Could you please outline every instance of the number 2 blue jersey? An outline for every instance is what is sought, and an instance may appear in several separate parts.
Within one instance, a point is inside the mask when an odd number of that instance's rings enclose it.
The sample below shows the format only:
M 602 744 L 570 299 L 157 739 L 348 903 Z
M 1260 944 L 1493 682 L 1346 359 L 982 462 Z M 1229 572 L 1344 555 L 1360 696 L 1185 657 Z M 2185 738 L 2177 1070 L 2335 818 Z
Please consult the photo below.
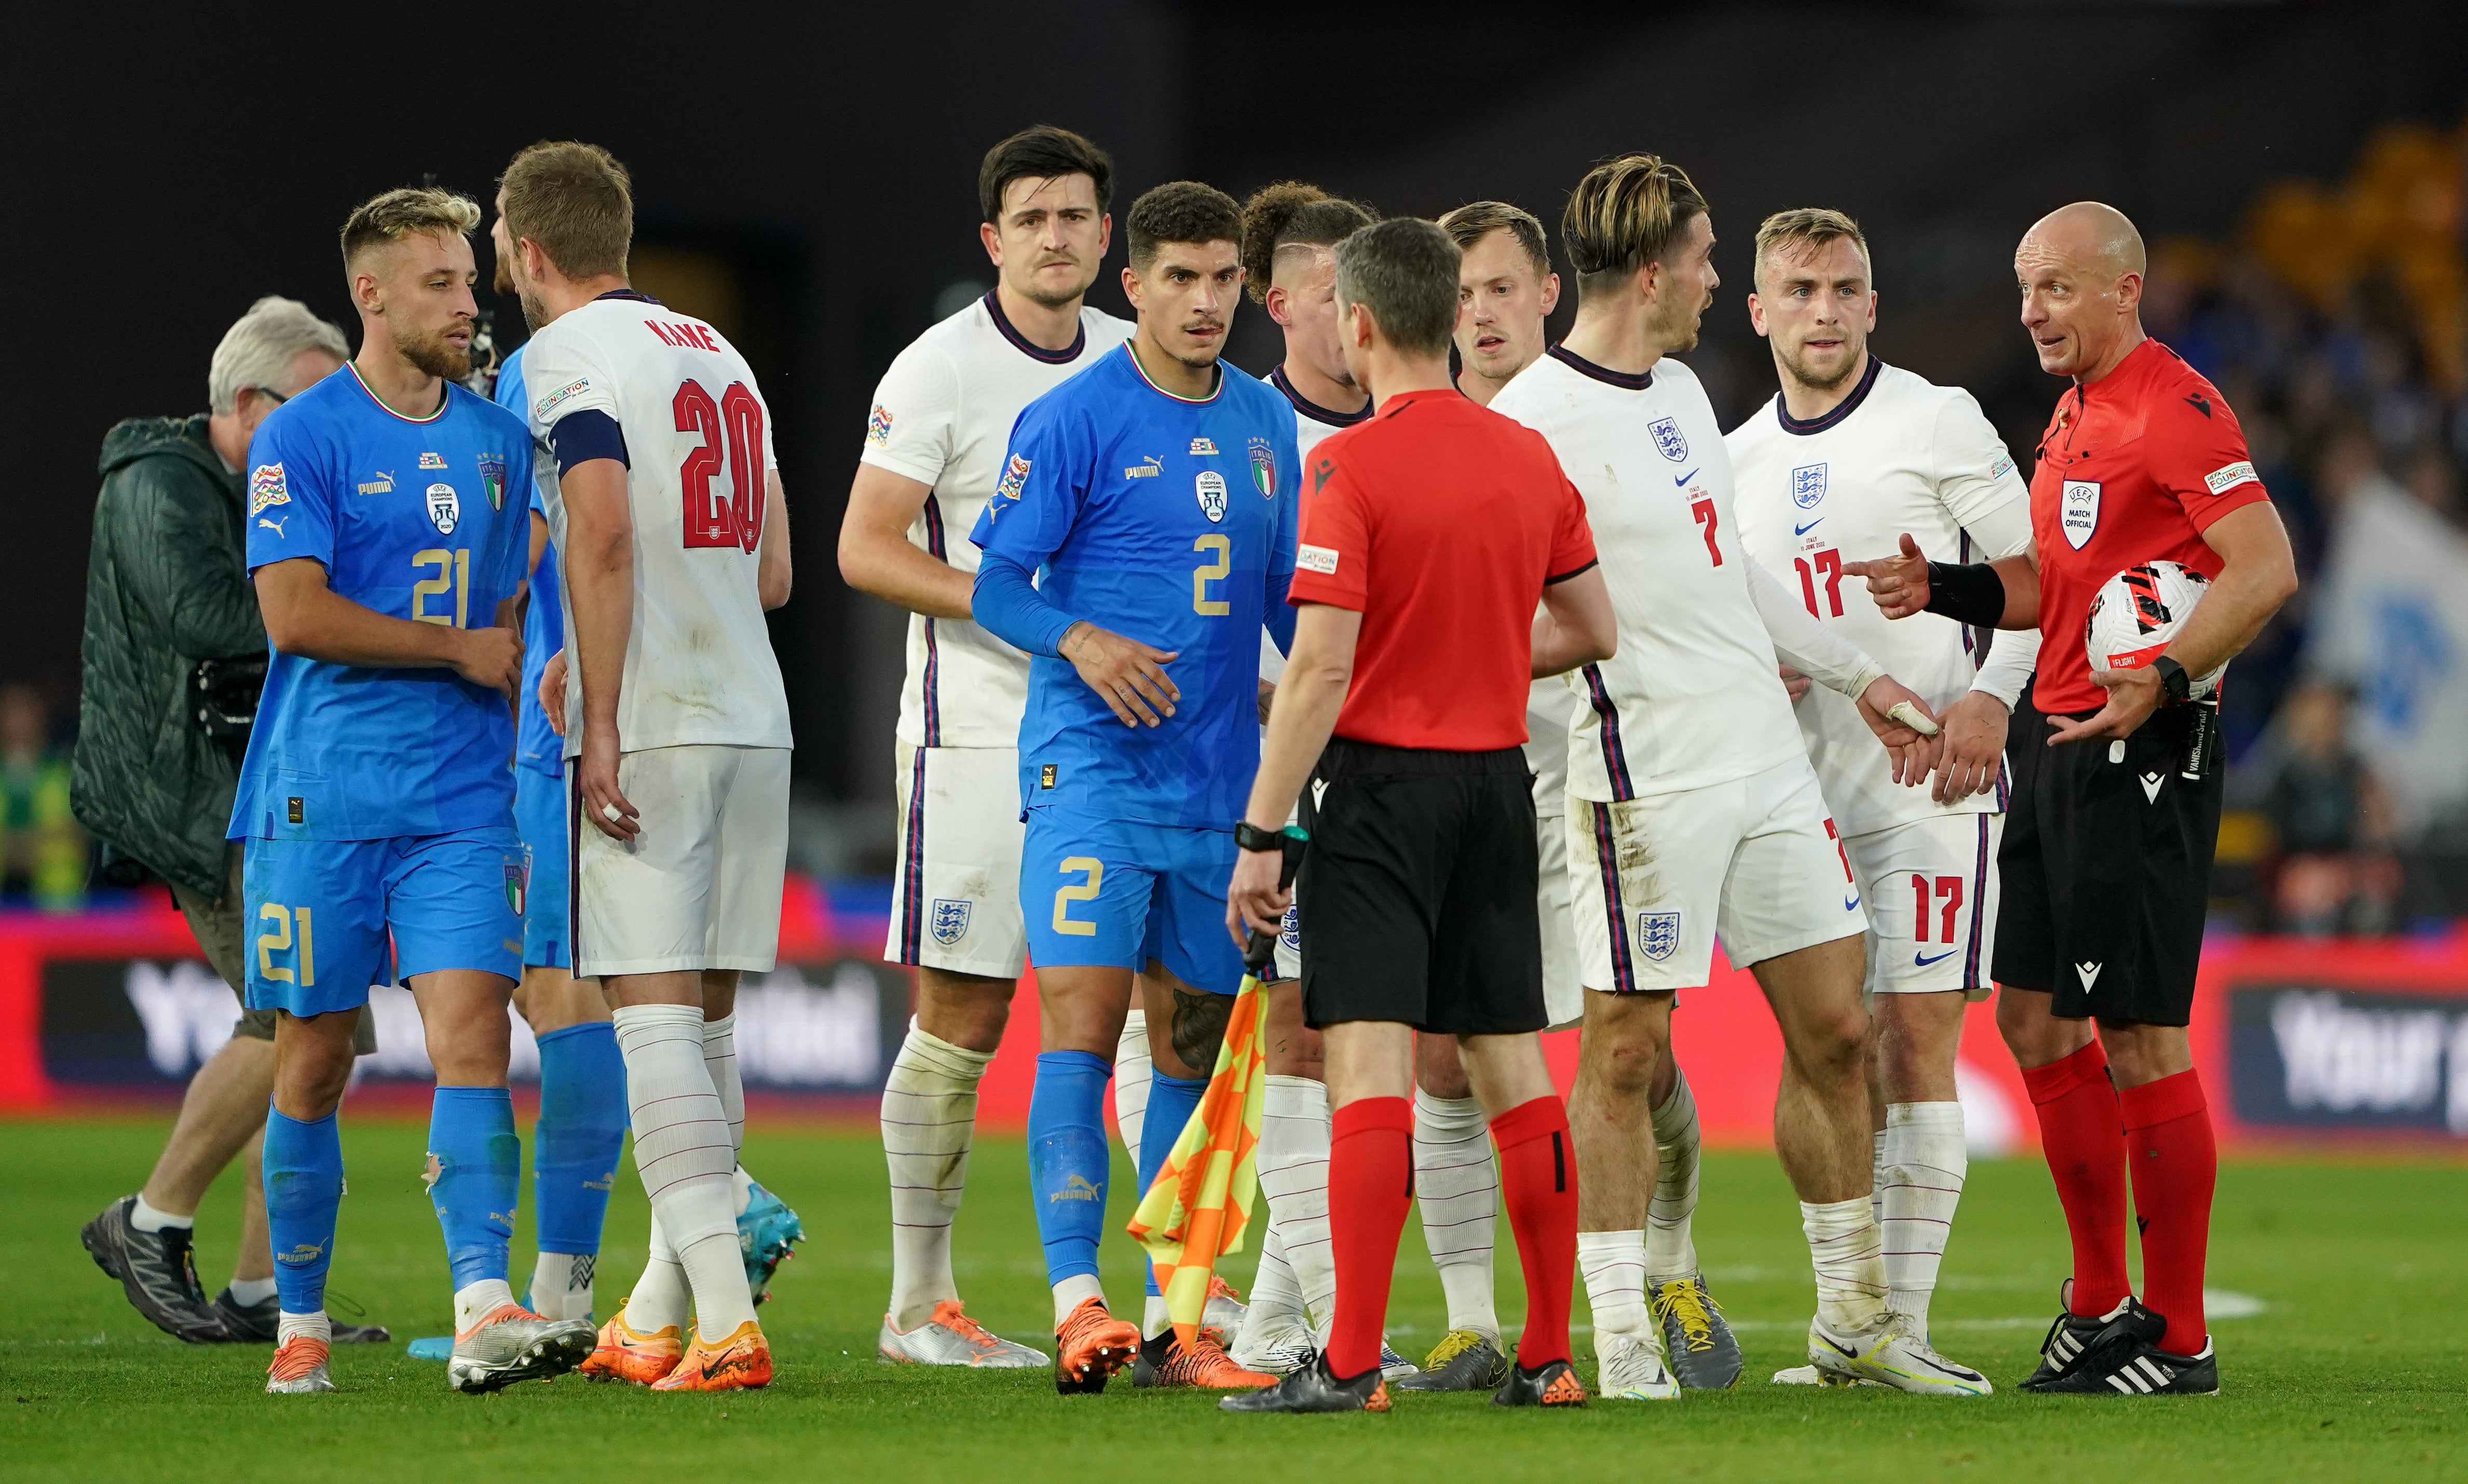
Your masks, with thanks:
M 449 384 L 438 412 L 421 421 L 389 411 L 348 366 L 279 407 L 256 431 L 249 456 L 247 522 L 250 570 L 299 557 L 322 563 L 331 591 L 386 616 L 467 628 L 492 625 L 499 604 L 519 590 L 527 549 L 533 442 L 520 419 L 462 387 Z M 359 668 L 274 651 L 243 765 L 229 833 L 232 838 L 367 839 L 425 835 L 486 825 L 512 825 L 514 717 L 506 698 L 444 668 Z
M 553 777 L 561 775 L 563 740 L 554 732 L 538 698 L 538 688 L 547 661 L 563 647 L 563 627 L 560 592 L 560 578 L 557 549 L 553 541 L 544 543 L 538 563 L 530 573 L 524 630 L 525 650 L 522 693 L 517 698 L 517 762 Z M 519 419 L 527 416 L 528 404 L 522 372 L 524 347 L 518 347 L 502 362 L 495 387 L 495 401 Z M 536 482 L 523 490 L 528 509 L 546 516 L 544 498 Z M 536 446 L 535 479 L 553 477 L 554 463 Z
M 1025 808 L 1066 805 L 1148 823 L 1229 831 L 1242 812 L 1258 764 L 1258 638 L 1272 592 L 1280 600 L 1293 573 L 1299 468 L 1293 410 L 1279 393 L 1223 361 L 1216 393 L 1197 401 L 1167 393 L 1146 378 L 1128 344 L 1029 405 L 1016 423 L 1003 474 L 971 538 L 1038 575 L 1042 596 L 1072 616 L 1178 655 L 1164 667 L 1181 693 L 1175 714 L 1156 727 L 1127 727 L 1064 659 L 1033 656 L 1018 751 Z

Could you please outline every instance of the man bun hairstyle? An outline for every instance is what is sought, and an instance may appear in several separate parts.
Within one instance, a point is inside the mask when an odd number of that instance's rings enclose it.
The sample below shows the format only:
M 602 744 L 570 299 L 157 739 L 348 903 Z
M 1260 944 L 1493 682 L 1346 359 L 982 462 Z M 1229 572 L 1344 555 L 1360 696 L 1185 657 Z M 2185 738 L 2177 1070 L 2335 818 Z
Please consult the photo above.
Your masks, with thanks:
M 1864 236 L 1855 219 L 1840 211 L 1828 208 L 1800 208 L 1775 213 L 1762 222 L 1755 237 L 1752 281 L 1761 279 L 1763 266 L 1771 254 L 1785 253 L 1794 258 L 1805 258 L 1840 240 L 1852 241 L 1873 279 L 1873 264 Z
M 601 147 L 577 141 L 544 141 L 526 148 L 513 159 L 500 182 L 508 236 L 516 243 L 530 239 L 564 277 L 576 280 L 627 275 L 633 220 L 629 175 L 625 167 Z
M 1450 235 L 1461 250 L 1470 250 L 1475 242 L 1495 231 L 1508 231 L 1533 263 L 1538 279 L 1547 277 L 1552 271 L 1546 231 L 1535 215 L 1510 203 L 1494 200 L 1481 200 L 1462 205 L 1439 217 L 1437 224 Z
M 468 198 L 439 188 L 400 188 L 383 193 L 360 205 L 349 215 L 340 232 L 340 244 L 347 270 L 364 253 L 416 235 L 466 236 L 478 228 L 482 216 L 480 207 Z
M 1126 219 L 1131 267 L 1144 273 L 1160 244 L 1227 241 L 1241 247 L 1245 240 L 1242 208 L 1226 194 L 1201 182 L 1184 180 L 1161 184 L 1141 194 L 1133 203 Z
M 1291 247 L 1331 247 L 1353 232 L 1377 221 L 1377 215 L 1361 203 L 1330 195 L 1315 185 L 1288 180 L 1268 186 L 1255 193 L 1243 207 L 1243 261 L 1246 273 L 1246 288 L 1254 303 L 1263 303 L 1272 283 L 1277 253 Z
M 1685 231 L 1690 221 L 1707 211 L 1707 204 L 1684 171 L 1657 156 L 1637 152 L 1603 162 L 1588 172 L 1571 194 L 1562 223 L 1563 242 L 1578 277 L 1581 295 L 1609 291 L 1652 262 L 1658 262 Z
M 317 316 L 302 302 L 278 295 L 260 298 L 227 331 L 212 355 L 209 377 L 209 411 L 223 416 L 235 411 L 240 391 L 249 387 L 278 390 L 300 353 L 322 350 L 343 363 L 353 358 L 341 330 Z
M 1337 244 L 1336 296 L 1341 308 L 1359 304 L 1370 309 L 1382 336 L 1403 354 L 1436 356 L 1448 354 L 1458 313 L 1461 251 L 1447 232 L 1429 220 L 1398 217 L 1358 230 Z
M 1052 125 L 1038 125 L 1006 138 L 990 148 L 981 163 L 978 183 L 982 218 L 988 224 L 998 222 L 1007 185 L 1020 179 L 1046 180 L 1082 172 L 1092 179 L 1100 214 L 1109 209 L 1114 167 L 1109 155 L 1091 141 L 1074 131 Z

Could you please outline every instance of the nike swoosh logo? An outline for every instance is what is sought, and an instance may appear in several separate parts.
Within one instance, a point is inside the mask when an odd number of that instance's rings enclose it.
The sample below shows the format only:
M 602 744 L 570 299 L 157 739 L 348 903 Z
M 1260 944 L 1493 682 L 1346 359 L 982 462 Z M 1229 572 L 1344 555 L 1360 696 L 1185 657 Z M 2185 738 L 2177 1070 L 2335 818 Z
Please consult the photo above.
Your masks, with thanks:
M 1919 955 L 1915 951 L 1914 964 L 1918 967 L 1927 967 L 1942 961 L 1954 955 L 1958 950 L 1949 949 L 1932 957 Z
M 1858 909 L 1862 899 L 1855 895 L 1845 898 L 1843 904 L 1844 910 L 1848 911 Z
M 1819 1336 L 1829 1347 L 1847 1358 L 1857 1360 L 1861 1354 L 1855 1349 L 1844 1346 L 1827 1336 Z
M 1824 517 L 1819 517 L 1804 525 L 1794 523 L 1794 536 L 1803 536 L 1812 530 L 1816 524 L 1820 523 Z
M 1675 478 L 1675 487 L 1684 488 L 1689 480 L 1693 478 L 1700 469 L 1693 468 L 1686 473 Z

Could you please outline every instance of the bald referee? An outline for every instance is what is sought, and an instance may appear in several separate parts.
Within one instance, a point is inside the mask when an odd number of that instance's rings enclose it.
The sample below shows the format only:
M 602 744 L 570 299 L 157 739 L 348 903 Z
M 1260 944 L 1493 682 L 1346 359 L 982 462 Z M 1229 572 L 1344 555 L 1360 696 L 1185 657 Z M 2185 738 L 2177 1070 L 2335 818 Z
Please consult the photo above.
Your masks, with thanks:
M 1907 534 L 1898 558 L 1852 564 L 1889 619 L 1927 609 L 1971 624 L 2043 630 L 2032 697 L 2008 732 L 2014 788 L 2000 860 L 2003 888 L 1995 954 L 1999 1025 L 2023 1072 L 2073 1244 L 2073 1274 L 2027 1390 L 2114 1396 L 2216 1393 L 2220 1377 L 2203 1315 L 2204 1274 L 2217 1154 L 2187 1036 L 2224 786 L 2208 714 L 2192 694 L 2253 638 L 2297 585 L 2288 537 L 2256 472 L 2236 417 L 2215 387 L 2140 327 L 2145 250 L 2136 227 L 2113 207 L 2086 202 L 2063 207 L 2032 226 L 2015 254 L 2022 318 L 2044 371 L 2072 378 L 2042 438 L 2030 495 L 2034 541 L 2023 555 L 1968 566 L 1926 562 Z M 2207 592 L 2178 628 L 2162 653 L 2141 668 L 2092 670 L 2084 642 L 2092 597 L 2121 571 L 2164 559 L 2206 577 Z M 2143 1260 L 2144 1296 L 2130 1292 L 2125 1253 L 2128 1171 Z
M 1323 1032 L 1331 1106 L 1330 1214 L 1337 1290 L 1326 1350 L 1273 1388 L 1220 1402 L 1228 1411 L 1387 1410 L 1379 1353 L 1397 1244 L 1411 1200 L 1414 1033 L 1453 1036 L 1498 1148 L 1502 1188 L 1530 1298 L 1517 1362 L 1495 1404 L 1565 1406 L 1586 1401 L 1567 1345 L 1578 1194 L 1565 1109 L 1548 1078 L 1536 1035 L 1543 1026 L 1535 815 L 1522 750 L 1528 681 L 1611 656 L 1617 630 L 1580 498 L 1540 436 L 1466 400 L 1451 384 L 1447 359 L 1458 304 L 1459 249 L 1436 224 L 1400 217 L 1359 230 L 1337 244 L 1336 290 L 1348 369 L 1373 394 L 1374 416 L 1319 443 L 1307 462 L 1295 576 L 1296 633 L 1239 839 L 1226 922 L 1239 943 L 1248 927 L 1275 932 L 1288 901 L 1278 882 L 1277 834 L 1309 777 L 1303 820 L 1314 835 L 1296 884 L 1304 902 L 1301 981 L 1307 1021 Z

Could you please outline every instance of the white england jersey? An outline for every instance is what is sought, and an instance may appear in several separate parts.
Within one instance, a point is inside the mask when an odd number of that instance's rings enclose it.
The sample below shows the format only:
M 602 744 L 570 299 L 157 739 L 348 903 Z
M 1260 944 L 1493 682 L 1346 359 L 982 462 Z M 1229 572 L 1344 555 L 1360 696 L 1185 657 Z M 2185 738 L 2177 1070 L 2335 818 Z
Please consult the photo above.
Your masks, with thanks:
M 1780 612 L 1779 591 L 1753 567 L 1738 543 L 1729 457 L 1702 388 L 1688 367 L 1666 357 L 1639 376 L 1611 372 L 1555 347 L 1500 391 L 1490 407 L 1542 432 L 1583 497 L 1617 621 L 1616 655 L 1562 678 L 1577 694 L 1567 745 L 1565 791 L 1576 798 L 1606 802 L 1708 788 L 1804 757 L 1776 667 L 1776 653 L 1829 683 L 1857 687 L 1877 674 L 1872 663 L 1801 616 Z
M 1329 435 L 1368 420 L 1372 409 L 1369 403 L 1354 414 L 1339 413 L 1311 401 L 1296 391 L 1279 364 L 1265 378 L 1291 402 L 1295 414 L 1298 448 L 1302 468 L 1308 469 L 1312 449 Z M 1286 661 L 1264 628 L 1261 640 L 1260 677 L 1273 684 L 1281 679 Z
M 982 553 L 968 536 L 997 485 L 1014 423 L 1028 404 L 1099 359 L 1132 333 L 1132 324 L 1084 306 L 1079 333 L 1072 346 L 1060 352 L 1041 349 L 1021 335 L 1001 311 L 995 291 L 927 330 L 896 357 L 878 384 L 859 461 L 928 486 L 931 490 L 907 536 L 912 543 L 965 573 L 977 571 Z M 897 739 L 912 746 L 1017 747 L 1027 685 L 1028 657 L 971 621 L 910 614 Z
M 620 290 L 565 313 L 532 336 L 523 354 L 531 427 L 537 440 L 579 411 L 600 411 L 617 422 L 625 441 L 634 560 L 634 593 L 618 715 L 620 742 L 627 752 L 696 743 L 785 749 L 792 745 L 788 711 L 759 593 L 759 552 L 769 471 L 776 468 L 770 416 L 747 363 L 712 327 L 632 291 Z M 566 508 L 555 481 L 542 486 L 558 552 L 569 552 Z M 567 715 L 581 718 L 582 666 L 569 667 Z M 575 633 L 570 580 L 560 590 L 569 641 Z M 582 726 L 569 727 L 564 756 L 580 755 Z
M 2028 488 L 1995 430 L 1966 390 L 1941 387 L 1871 358 L 1860 383 L 1831 413 L 1806 422 L 1793 420 L 1777 397 L 1728 435 L 1743 545 L 1822 624 L 1861 647 L 1940 714 L 1969 691 L 1984 657 L 1976 632 L 1939 614 L 1887 621 L 1842 563 L 1892 554 L 1906 532 L 1934 559 L 1968 562 L 2020 553 L 2031 537 Z M 1814 687 L 1795 708 L 1807 747 L 1836 819 L 1845 835 L 1859 835 L 1935 815 L 2002 811 L 2004 787 L 1940 807 L 1926 788 L 1896 786 L 1887 757 L 1849 699 Z

